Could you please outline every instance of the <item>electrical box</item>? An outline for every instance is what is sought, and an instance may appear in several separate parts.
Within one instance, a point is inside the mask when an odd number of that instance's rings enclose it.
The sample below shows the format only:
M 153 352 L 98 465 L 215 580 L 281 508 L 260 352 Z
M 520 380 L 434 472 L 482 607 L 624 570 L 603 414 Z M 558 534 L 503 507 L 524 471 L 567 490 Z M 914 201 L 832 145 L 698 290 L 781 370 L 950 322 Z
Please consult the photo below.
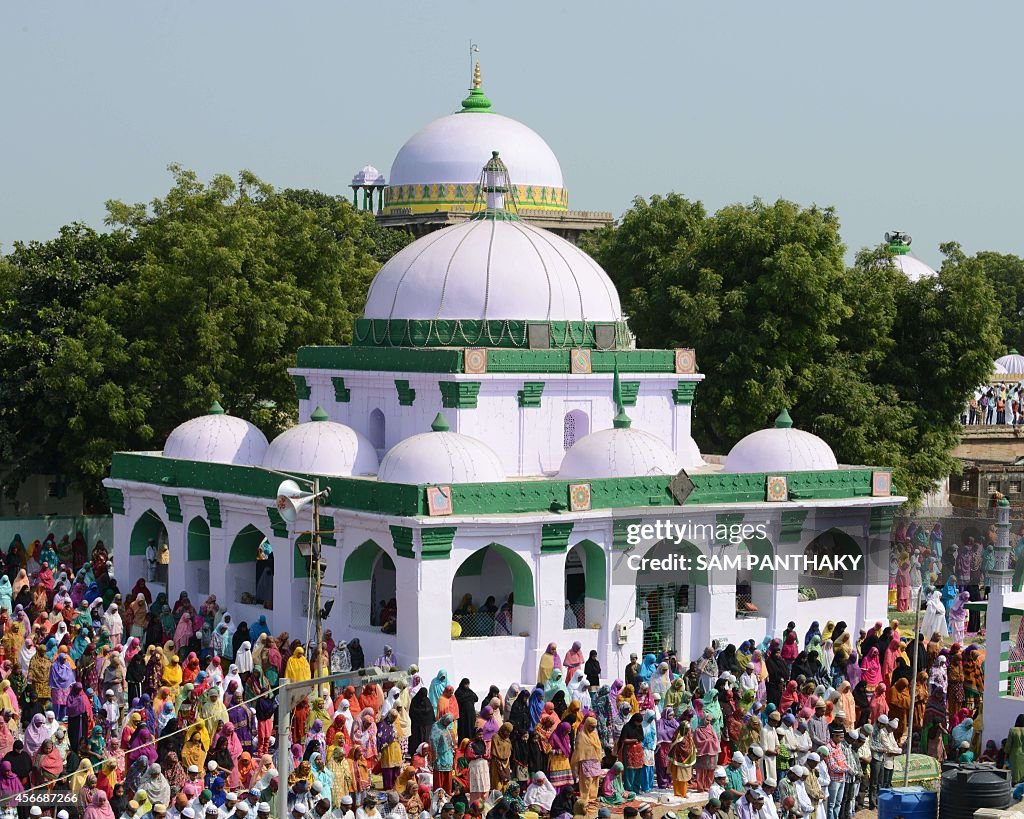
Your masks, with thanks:
M 628 642 L 629 626 L 625 623 L 620 623 L 616 625 L 616 629 L 617 645 L 623 645 Z

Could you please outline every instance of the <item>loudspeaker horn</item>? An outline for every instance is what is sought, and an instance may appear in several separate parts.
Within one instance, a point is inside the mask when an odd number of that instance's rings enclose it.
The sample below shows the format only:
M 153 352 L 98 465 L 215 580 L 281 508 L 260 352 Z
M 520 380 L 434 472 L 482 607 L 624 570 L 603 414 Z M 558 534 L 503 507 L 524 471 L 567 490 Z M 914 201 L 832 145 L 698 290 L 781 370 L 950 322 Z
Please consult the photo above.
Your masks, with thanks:
M 314 495 L 310 493 L 304 493 L 295 481 L 285 480 L 279 486 L 276 499 L 276 508 L 285 522 L 291 523 L 295 521 L 300 511 L 313 500 Z

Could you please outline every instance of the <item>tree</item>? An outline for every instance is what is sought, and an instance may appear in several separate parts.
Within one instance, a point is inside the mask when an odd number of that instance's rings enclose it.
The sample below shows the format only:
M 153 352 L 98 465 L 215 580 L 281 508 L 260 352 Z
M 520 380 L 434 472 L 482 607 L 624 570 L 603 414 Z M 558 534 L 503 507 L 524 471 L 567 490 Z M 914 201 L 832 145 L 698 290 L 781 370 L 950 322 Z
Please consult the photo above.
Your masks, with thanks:
M 841 462 L 892 466 L 897 487 L 915 500 L 957 467 L 951 452 L 959 437 L 958 419 L 969 392 L 987 377 L 996 338 L 994 295 L 978 260 L 967 260 L 954 244 L 942 247 L 948 258 L 937 278 L 911 283 L 893 264 L 885 246 L 860 253 L 853 268 L 845 267 L 837 217 L 832 208 L 802 208 L 787 201 L 730 206 L 708 216 L 702 205 L 672 194 L 637 200 L 617 227 L 606 229 L 592 239 L 591 250 L 616 283 L 640 347 L 694 347 L 705 377 L 698 392 L 693 428 L 697 443 L 706 451 L 725 453 L 742 436 L 768 425 L 781 408 L 788 407 L 798 426 L 825 437 Z
M 355 210 L 345 200 L 309 191 L 277 191 L 246 171 L 235 180 L 222 174 L 204 184 L 190 171 L 173 166 L 174 183 L 168 194 L 147 206 L 108 201 L 109 234 L 88 234 L 78 242 L 80 256 L 96 244 L 115 247 L 121 253 L 111 271 L 97 262 L 80 288 L 79 303 L 69 300 L 76 321 L 65 326 L 58 343 L 39 346 L 39 324 L 54 324 L 50 317 L 33 318 L 34 304 L 22 301 L 18 286 L 45 289 L 50 267 L 59 268 L 58 283 L 83 264 L 69 253 L 17 250 L 6 262 L 16 270 L 15 285 L 0 291 L 2 339 L 8 354 L 0 374 L 4 393 L 22 390 L 24 399 L 15 414 L 3 416 L 1 437 L 7 457 L 25 471 L 39 471 L 35 452 L 51 451 L 94 504 L 102 499 L 100 480 L 108 473 L 111 454 L 118 449 L 160 448 L 169 432 L 181 422 L 206 411 L 212 400 L 219 399 L 228 412 L 253 421 L 271 436 L 295 420 L 296 396 L 287 371 L 300 345 L 346 343 L 376 269 L 373 216 Z M 26 441 L 22 433 L 33 412 L 44 415 L 38 435 Z M 30 373 L 9 366 L 12 358 L 27 349 Z M 46 292 L 50 303 L 63 297 Z
M 993 284 L 1000 307 L 1000 323 L 1001 347 L 998 351 L 999 356 L 1012 349 L 1024 352 L 1024 260 L 1015 255 L 984 251 L 978 253 L 975 257 L 982 267 L 986 276 Z

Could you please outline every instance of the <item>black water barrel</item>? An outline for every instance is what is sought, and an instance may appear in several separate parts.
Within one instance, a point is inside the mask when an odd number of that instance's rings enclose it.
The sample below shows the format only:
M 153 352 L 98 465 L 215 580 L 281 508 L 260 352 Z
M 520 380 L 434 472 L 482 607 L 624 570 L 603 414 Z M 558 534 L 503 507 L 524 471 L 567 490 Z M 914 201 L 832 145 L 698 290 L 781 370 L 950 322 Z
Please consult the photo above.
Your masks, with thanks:
M 992 764 L 966 763 L 967 764 L 944 765 L 941 780 L 939 807 L 939 819 L 972 819 L 976 810 L 983 808 L 1005 809 L 1010 806 L 1012 787 L 1009 771 L 997 769 Z

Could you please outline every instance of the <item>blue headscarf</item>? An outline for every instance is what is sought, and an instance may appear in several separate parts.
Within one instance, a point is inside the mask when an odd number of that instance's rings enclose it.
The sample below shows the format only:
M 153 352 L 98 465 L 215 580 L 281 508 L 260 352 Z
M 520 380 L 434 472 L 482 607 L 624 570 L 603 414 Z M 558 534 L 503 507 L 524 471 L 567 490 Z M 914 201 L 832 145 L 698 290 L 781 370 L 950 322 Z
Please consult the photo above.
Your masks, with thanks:
M 53 660 L 57 653 L 58 647 L 56 638 L 50 636 L 45 645 L 46 655 L 48 659 Z
M 266 616 L 261 614 L 258 620 L 249 626 L 249 635 L 251 644 L 254 646 L 261 635 L 265 634 L 270 635 L 271 633 L 266 620 Z
M 805 635 L 804 643 L 804 647 L 806 649 L 811 640 L 816 635 L 821 637 L 819 621 L 815 620 L 814 619 Z
M 954 727 L 951 731 L 952 744 L 952 748 L 958 748 L 959 744 L 963 742 L 972 742 L 974 733 L 972 718 L 967 718 Z
M 538 684 L 531 694 L 528 702 L 531 722 L 530 728 L 531 732 L 535 728 L 543 712 L 544 702 L 544 688 Z
M 643 731 L 644 731 L 642 743 L 643 747 L 647 750 L 654 750 L 657 738 L 657 732 L 656 715 L 654 711 L 649 710 L 644 713 L 643 720 Z
M 565 682 L 563 678 L 563 669 L 555 667 L 552 671 L 543 689 L 543 698 L 545 702 L 552 701 L 559 691 L 563 693 L 567 702 L 572 699 Z
M 443 693 L 448 684 L 447 672 L 443 669 L 440 669 L 429 685 L 428 694 L 430 701 L 436 710 L 438 703 L 440 697 Z
M 638 670 L 636 675 L 638 680 L 645 682 L 649 681 L 652 675 L 656 672 L 657 664 L 655 654 L 647 654 L 644 658 L 642 663 Z
M 71 659 L 76 662 L 80 660 L 89 644 L 88 633 L 88 628 L 80 628 L 71 645 L 69 651 Z

